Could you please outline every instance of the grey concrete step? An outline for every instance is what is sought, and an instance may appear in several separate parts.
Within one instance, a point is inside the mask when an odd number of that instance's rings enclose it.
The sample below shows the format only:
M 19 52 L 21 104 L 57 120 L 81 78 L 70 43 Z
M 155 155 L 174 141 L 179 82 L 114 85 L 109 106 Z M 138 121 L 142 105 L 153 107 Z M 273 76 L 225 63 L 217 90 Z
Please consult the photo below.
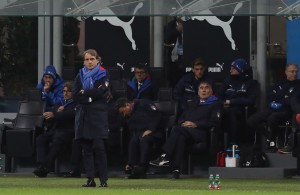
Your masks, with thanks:
M 268 153 L 266 153 L 269 160 L 270 166 L 265 168 L 247 168 L 233 167 L 235 168 L 229 167 L 209 167 L 209 174 L 219 174 L 224 178 L 272 178 L 277 179 L 291 177 L 296 175 L 297 165 L 297 159 L 290 154 Z
M 263 179 L 278 179 L 291 177 L 296 175 L 296 169 L 290 168 L 271 168 L 273 167 L 267 168 L 242 168 L 238 167 L 234 168 L 218 167 L 209 167 L 209 174 L 218 174 L 223 178 L 234 178 Z
M 277 168 L 296 168 L 297 166 L 297 158 L 293 157 L 292 154 L 288 154 L 270 153 L 266 153 L 268 157 L 270 163 L 270 167 Z

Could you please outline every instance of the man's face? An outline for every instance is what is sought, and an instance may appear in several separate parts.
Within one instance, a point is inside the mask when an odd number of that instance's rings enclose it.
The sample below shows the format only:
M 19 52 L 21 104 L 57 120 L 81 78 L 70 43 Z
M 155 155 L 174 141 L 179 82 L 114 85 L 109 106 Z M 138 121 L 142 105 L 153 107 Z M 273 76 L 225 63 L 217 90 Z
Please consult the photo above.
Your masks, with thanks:
M 199 86 L 198 90 L 198 94 L 201 100 L 202 99 L 207 99 L 210 95 L 211 97 L 213 90 L 212 92 L 212 88 L 209 84 L 205 83 L 201 83 Z
M 147 75 L 144 69 L 135 68 L 134 72 L 135 76 L 135 78 L 136 78 L 138 82 L 143 82 L 146 78 Z
M 198 79 L 202 78 L 204 73 L 205 69 L 202 65 L 196 65 L 192 68 L 192 72 L 194 73 L 196 79 Z
M 131 113 L 131 104 L 127 103 L 126 102 L 125 106 L 121 107 L 118 109 L 119 113 L 120 113 L 124 116 L 129 116 Z
M 54 82 L 54 78 L 52 76 L 48 75 L 44 75 L 43 78 L 43 82 L 44 80 L 45 85 L 52 86 Z
M 232 66 L 231 65 L 230 71 L 230 75 L 239 75 L 239 73 L 237 69 Z
M 177 21 L 176 26 L 177 31 L 182 32 L 183 30 L 183 23 L 182 22 L 178 22 Z
M 67 88 L 69 87 L 64 87 L 63 90 L 63 95 L 65 100 L 67 100 L 72 99 L 73 95 L 72 91 Z
M 297 66 L 293 65 L 291 65 L 287 67 L 285 71 L 285 72 L 287 79 L 288 80 L 292 81 L 297 79 L 298 71 L 298 70 Z
M 97 60 L 96 57 L 91 55 L 92 54 L 86 53 L 84 57 L 84 64 L 88 70 L 91 70 L 96 67 L 99 62 L 98 58 Z

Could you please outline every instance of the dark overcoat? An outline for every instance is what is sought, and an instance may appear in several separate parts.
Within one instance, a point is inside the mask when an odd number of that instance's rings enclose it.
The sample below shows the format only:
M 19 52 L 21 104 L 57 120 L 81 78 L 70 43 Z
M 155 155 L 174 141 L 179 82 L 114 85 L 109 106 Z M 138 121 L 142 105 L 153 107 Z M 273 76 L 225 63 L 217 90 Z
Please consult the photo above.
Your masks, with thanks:
M 100 79 L 95 81 L 93 89 L 85 90 L 83 95 L 80 92 L 82 85 L 79 73 L 75 79 L 73 91 L 74 97 L 77 103 L 75 121 L 75 139 L 83 139 L 87 140 L 96 139 L 108 139 L 108 107 L 107 103 L 109 94 L 109 83 L 107 77 L 105 76 Z
M 202 135 L 206 135 L 210 128 L 217 127 L 219 127 L 221 123 L 222 108 L 223 106 L 222 102 L 221 102 L 217 100 L 214 102 L 210 104 L 200 104 L 200 100 L 198 99 L 193 101 L 188 104 L 188 108 L 187 109 L 181 116 L 178 121 L 178 125 L 180 125 L 184 122 L 186 121 L 190 121 L 195 123 L 197 127 L 195 128 L 186 128 L 189 133 L 193 138 L 195 142 L 199 142 L 205 140 L 206 138 L 207 137 Z

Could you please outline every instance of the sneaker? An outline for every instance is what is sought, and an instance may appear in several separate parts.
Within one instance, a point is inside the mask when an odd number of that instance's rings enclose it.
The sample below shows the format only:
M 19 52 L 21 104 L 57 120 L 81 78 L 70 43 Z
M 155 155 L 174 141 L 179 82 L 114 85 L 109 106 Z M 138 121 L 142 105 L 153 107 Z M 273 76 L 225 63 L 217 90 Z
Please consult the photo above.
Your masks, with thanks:
M 131 174 L 132 172 L 132 167 L 131 166 L 127 164 L 128 165 L 126 165 L 124 170 L 125 174 Z
M 291 154 L 293 149 L 292 146 L 286 145 L 285 147 L 278 150 L 278 153 L 285 154 Z
M 108 187 L 107 182 L 101 182 L 100 186 L 98 187 Z
M 180 175 L 180 171 L 178 170 L 174 170 L 172 173 L 172 179 L 179 179 Z
M 82 187 L 96 187 L 96 183 L 95 183 L 94 179 L 88 179 L 86 184 L 83 184 Z
M 276 146 L 274 141 L 271 141 L 267 140 L 267 145 L 265 149 L 265 152 L 268 153 L 275 153 L 279 150 L 278 149 Z
M 162 154 L 160 157 L 152 161 L 151 160 L 149 164 L 151 165 L 158 166 L 169 166 L 169 161 L 166 156 L 166 154 Z

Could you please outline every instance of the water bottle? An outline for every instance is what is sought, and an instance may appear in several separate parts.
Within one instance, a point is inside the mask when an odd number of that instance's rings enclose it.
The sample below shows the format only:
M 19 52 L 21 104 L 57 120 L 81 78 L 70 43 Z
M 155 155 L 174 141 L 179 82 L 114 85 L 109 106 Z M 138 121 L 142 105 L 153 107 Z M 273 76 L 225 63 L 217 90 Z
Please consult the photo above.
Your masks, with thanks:
M 221 185 L 220 178 L 219 174 L 216 174 L 216 176 L 214 180 L 214 189 L 215 189 L 219 190 L 221 187 L 220 183 Z
M 213 174 L 210 174 L 209 181 L 209 187 L 208 185 L 209 189 L 214 189 L 214 178 Z

